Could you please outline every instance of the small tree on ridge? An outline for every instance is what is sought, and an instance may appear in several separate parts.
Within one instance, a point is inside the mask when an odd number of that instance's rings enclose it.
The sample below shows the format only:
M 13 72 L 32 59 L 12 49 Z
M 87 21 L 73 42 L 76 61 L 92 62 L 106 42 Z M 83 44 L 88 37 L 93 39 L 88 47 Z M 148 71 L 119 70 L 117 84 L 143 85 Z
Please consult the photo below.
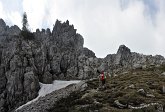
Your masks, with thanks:
M 28 23 L 27 16 L 26 12 L 24 12 L 22 20 L 22 29 L 21 34 L 24 38 L 25 39 L 30 40 L 34 39 L 34 37 L 33 32 L 32 34 L 28 28 Z
M 28 23 L 27 16 L 26 12 L 24 12 L 22 22 L 22 26 L 23 24 L 22 29 L 24 31 L 28 31 Z

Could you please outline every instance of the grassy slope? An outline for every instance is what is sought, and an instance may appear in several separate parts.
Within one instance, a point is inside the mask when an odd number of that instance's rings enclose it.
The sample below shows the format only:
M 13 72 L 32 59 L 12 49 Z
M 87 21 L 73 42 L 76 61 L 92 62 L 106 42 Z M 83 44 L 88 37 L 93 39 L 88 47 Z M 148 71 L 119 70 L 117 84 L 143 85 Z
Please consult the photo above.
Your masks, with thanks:
M 98 110 L 98 112 L 150 112 L 155 111 L 155 106 L 143 109 L 144 110 L 134 110 L 126 108 L 124 109 L 120 109 L 116 107 L 115 108 L 114 101 L 117 100 L 124 105 L 130 104 L 134 106 L 138 106 L 143 103 L 149 104 L 150 103 L 160 103 L 165 105 L 165 94 L 162 93 L 162 85 L 165 84 L 165 76 L 160 75 L 164 70 L 164 68 L 160 67 L 158 68 L 153 68 L 146 70 L 133 70 L 126 72 L 123 74 L 118 74 L 118 76 L 112 78 L 108 78 L 106 82 L 106 89 L 97 89 L 100 82 L 96 79 L 91 81 L 86 82 L 88 83 L 88 87 L 85 91 L 77 92 L 72 93 L 68 98 L 65 98 L 57 102 L 57 103 L 53 108 L 48 111 L 53 112 L 90 112 L 96 110 Z M 137 92 L 140 89 L 144 89 L 145 93 L 154 95 L 156 97 L 148 97 L 145 95 L 141 94 Z M 130 85 L 134 85 L 134 87 L 129 87 Z

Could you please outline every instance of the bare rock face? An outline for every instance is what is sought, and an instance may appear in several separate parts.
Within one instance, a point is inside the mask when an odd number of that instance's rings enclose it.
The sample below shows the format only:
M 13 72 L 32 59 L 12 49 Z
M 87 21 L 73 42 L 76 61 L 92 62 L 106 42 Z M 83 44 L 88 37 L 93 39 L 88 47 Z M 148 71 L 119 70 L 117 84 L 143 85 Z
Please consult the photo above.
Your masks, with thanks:
M 0 79 L 0 111 L 2 112 L 11 111 L 21 105 L 34 98 L 38 95 L 39 86 L 39 82 L 46 83 L 52 83 L 53 80 L 58 79 L 85 79 L 89 78 L 94 77 L 95 73 L 95 67 L 99 66 L 97 64 L 97 59 L 94 53 L 90 50 L 86 48 L 83 48 L 84 41 L 81 35 L 76 33 L 76 30 L 73 25 L 69 25 L 69 21 L 62 23 L 57 20 L 52 32 L 48 29 L 37 30 L 33 33 L 34 35 L 34 39 L 24 39 L 20 33 L 22 31 L 16 25 L 14 26 L 8 27 L 2 19 L 0 19 Z
M 38 94 L 38 91 L 40 87 L 39 86 L 39 81 L 37 77 L 36 77 L 32 71 L 30 72 L 28 72 L 24 74 L 24 85 L 23 83 L 24 89 L 24 93 L 26 97 L 25 98 L 29 100 L 31 100 L 35 98 Z
M 133 52 L 131 52 L 131 50 L 127 47 L 125 45 L 121 45 L 118 50 L 117 53 L 118 54 L 110 54 L 106 56 L 103 60 L 104 66 L 107 66 L 105 67 L 104 67 L 104 71 L 107 71 L 111 73 L 117 73 L 121 72 L 125 70 L 126 72 L 129 69 L 145 69 L 154 67 L 159 66 L 163 64 L 165 64 L 165 60 L 163 56 L 159 55 L 154 56 L 150 55 L 145 55 Z
M 90 58 L 91 57 L 96 58 L 95 53 L 87 48 L 83 48 L 82 52 L 83 52 L 84 55 Z
M 5 33 L 6 28 L 6 24 L 3 19 L 0 19 L 0 33 L 1 35 Z
M 62 23 L 61 22 L 57 20 L 52 32 L 52 34 L 48 29 L 46 32 L 42 30 L 42 32 L 41 33 L 38 29 L 37 32 L 35 34 L 37 39 L 40 41 L 42 50 L 44 51 L 43 57 L 44 57 L 46 61 L 43 63 L 45 64 L 43 69 L 41 70 L 36 70 L 38 71 L 42 71 L 42 73 L 38 73 L 40 78 L 42 82 L 47 83 L 51 83 L 52 80 L 57 79 L 82 79 L 82 77 L 84 78 L 82 75 L 86 74 L 85 72 L 88 71 L 86 72 L 90 71 L 91 68 L 87 66 L 88 67 L 84 68 L 86 67 L 83 65 L 81 66 L 80 60 L 82 59 L 80 58 L 89 58 L 91 57 L 96 58 L 95 54 L 93 52 L 86 48 L 83 48 L 84 41 L 81 35 L 76 33 L 76 30 L 73 25 L 69 25 L 69 21 Z M 89 72 L 85 77 L 86 78 L 87 78 L 89 77 L 87 76 L 91 74 Z M 43 40 L 42 42 L 40 39 L 41 37 Z M 86 69 L 86 68 L 89 69 L 87 70 Z M 86 71 L 84 71 L 84 69 L 86 70 Z M 41 65 L 43 64 L 42 62 Z
M 120 65 L 127 66 L 127 65 L 129 62 L 131 56 L 131 52 L 129 48 L 124 45 L 121 45 L 118 50 L 116 56 L 115 60 L 115 64 L 119 65 L 118 64 Z
M 19 35 L 20 31 L 19 27 L 15 25 L 13 26 L 12 26 L 8 29 L 6 31 L 6 35 L 15 36 Z

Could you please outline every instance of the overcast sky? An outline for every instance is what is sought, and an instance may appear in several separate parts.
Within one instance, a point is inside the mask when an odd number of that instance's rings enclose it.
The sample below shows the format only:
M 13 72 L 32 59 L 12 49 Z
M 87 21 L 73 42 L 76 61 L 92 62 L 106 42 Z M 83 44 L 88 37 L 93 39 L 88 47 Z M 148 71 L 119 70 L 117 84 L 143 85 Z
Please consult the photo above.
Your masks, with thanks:
M 26 12 L 27 14 L 30 27 L 34 32 L 36 28 L 52 28 L 57 18 L 63 22 L 69 19 L 70 23 L 74 25 L 77 30 L 83 37 L 85 42 L 84 46 L 94 51 L 97 57 L 104 57 L 108 54 L 116 53 L 119 45 L 124 44 L 130 48 L 132 52 L 137 52 L 145 54 L 150 54 L 154 55 L 159 54 L 165 56 L 165 0 L 0 0 L 0 18 L 3 18 L 9 26 L 16 24 L 21 28 L 21 21 L 23 12 Z

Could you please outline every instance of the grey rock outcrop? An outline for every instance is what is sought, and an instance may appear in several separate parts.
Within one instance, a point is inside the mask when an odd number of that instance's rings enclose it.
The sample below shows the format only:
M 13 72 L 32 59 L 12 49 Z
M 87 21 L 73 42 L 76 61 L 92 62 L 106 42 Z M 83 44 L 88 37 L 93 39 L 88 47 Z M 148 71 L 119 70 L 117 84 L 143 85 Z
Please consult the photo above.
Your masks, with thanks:
M 115 60 L 114 61 L 116 65 L 129 66 L 126 64 L 129 64 L 129 61 L 131 56 L 131 52 L 129 48 L 124 45 L 121 45 L 118 50 L 116 56 Z
M 162 93 L 165 94 L 165 85 L 163 85 L 162 89 Z
M 165 72 L 164 72 L 160 75 L 165 76 Z
M 20 29 L 16 25 L 14 26 L 8 27 L 4 21 L 0 18 L 0 77 L 0 106 L 1 112 L 11 111 L 20 105 L 21 105 L 34 98 L 38 95 L 39 86 L 39 82 L 46 83 L 52 83 L 53 80 L 58 79 L 85 79 L 89 78 L 94 77 L 95 73 L 94 68 L 98 66 L 96 57 L 94 53 L 90 50 L 86 48 L 83 48 L 84 41 L 81 35 L 76 33 L 76 30 L 73 25 L 69 25 L 69 21 L 62 23 L 57 20 L 52 32 L 51 33 L 50 29 L 40 31 L 39 29 L 34 32 L 34 39 L 26 40 L 22 37 Z
M 28 72 L 24 74 L 24 85 L 23 83 L 24 87 L 24 93 L 26 97 L 26 99 L 30 100 L 34 99 L 34 96 L 35 98 L 38 94 L 38 91 L 40 87 L 39 86 L 39 81 L 37 77 L 36 77 L 32 71 L 30 72 Z
M 3 19 L 0 19 L 0 33 L 1 35 L 5 33 L 6 28 L 6 24 Z
M 122 104 L 117 100 L 115 100 L 114 103 L 115 106 L 121 109 L 128 107 L 126 106 L 128 105 L 124 105 Z
M 165 58 L 163 56 L 159 55 L 154 56 L 150 55 L 145 55 L 133 52 L 131 52 L 131 50 L 127 47 L 125 45 L 121 45 L 118 50 L 117 53 L 118 54 L 110 54 L 106 56 L 103 60 L 104 66 L 108 66 L 105 68 L 104 67 L 104 71 L 107 71 L 111 73 L 111 72 L 113 73 L 117 73 L 121 72 L 126 71 L 129 69 L 146 69 L 150 67 L 155 67 L 159 66 L 163 64 L 165 64 Z
M 129 108 L 139 111 L 145 111 L 145 109 L 150 108 L 154 108 L 150 111 L 160 112 L 164 112 L 163 105 L 158 103 L 151 103 L 149 104 L 141 104 L 141 106 L 137 107 L 136 107 L 129 105 L 128 104 L 128 108 Z

